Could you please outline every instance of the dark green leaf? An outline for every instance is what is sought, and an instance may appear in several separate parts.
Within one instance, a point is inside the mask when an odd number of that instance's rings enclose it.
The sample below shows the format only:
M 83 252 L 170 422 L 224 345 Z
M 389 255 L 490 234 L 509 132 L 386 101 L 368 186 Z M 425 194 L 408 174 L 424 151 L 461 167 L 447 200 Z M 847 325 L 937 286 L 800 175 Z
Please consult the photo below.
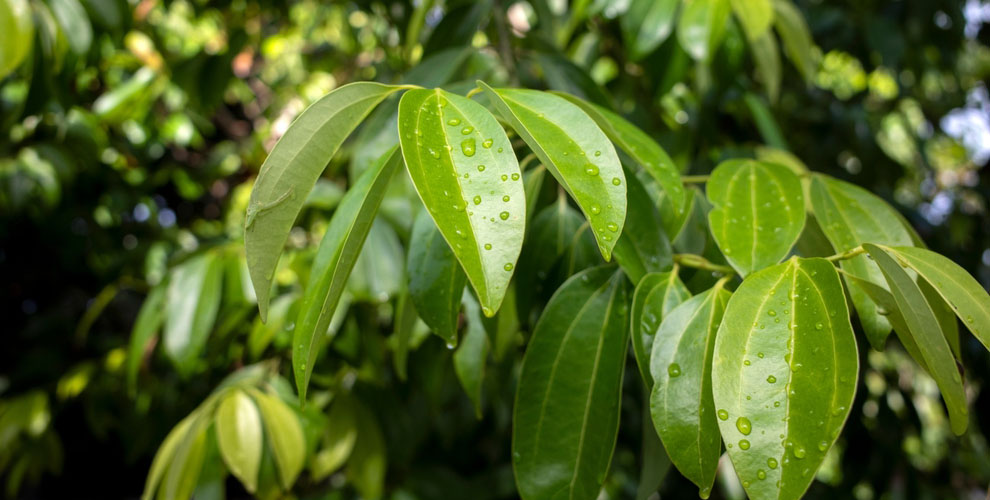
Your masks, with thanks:
M 339 393 L 335 398 L 330 408 L 321 447 L 312 458 L 310 468 L 315 481 L 320 481 L 338 469 L 346 462 L 353 450 L 358 436 L 358 425 L 355 404 L 352 396 L 345 393 Z
M 134 324 L 129 342 L 126 369 L 126 377 L 129 392 L 133 395 L 137 389 L 137 377 L 139 369 L 149 343 L 162 325 L 164 318 L 164 308 L 166 293 L 166 288 L 163 284 L 152 289 L 143 303 Z
M 650 357 L 652 352 L 654 338 L 663 320 L 670 311 L 690 297 L 690 293 L 675 271 L 648 274 L 640 280 L 635 289 L 630 320 L 630 334 L 635 358 L 646 387 L 652 389 L 653 379 L 650 373 Z
M 457 345 L 457 334 L 458 318 L 466 277 L 455 256 L 430 216 L 424 211 L 417 216 L 413 229 L 408 256 L 409 292 L 418 314 L 428 326 L 450 346 Z
M 384 488 L 384 480 L 386 468 L 386 451 L 385 442 L 381 429 L 375 416 L 365 406 L 354 400 L 355 407 L 354 411 L 357 424 L 357 439 L 348 462 L 347 475 L 363 498 L 371 500 L 380 498 Z
M 484 326 L 477 301 L 468 291 L 464 291 L 463 298 L 467 328 L 462 341 L 453 356 L 454 369 L 459 381 L 474 405 L 476 416 L 480 419 L 482 415 L 482 385 L 488 353 L 490 349 L 488 336 Z
M 644 188 L 634 174 L 627 173 L 627 204 L 629 208 L 624 231 L 613 250 L 617 261 L 634 285 L 648 272 L 659 272 L 669 269 L 672 263 L 672 250 L 667 235 L 663 230 L 663 222 L 659 212 Z
M 806 82 L 811 82 L 814 78 L 817 70 L 818 62 L 815 51 L 815 47 L 808 27 L 798 8 L 788 0 L 773 0 L 774 16 L 774 25 L 783 43 L 785 53 L 798 70 Z

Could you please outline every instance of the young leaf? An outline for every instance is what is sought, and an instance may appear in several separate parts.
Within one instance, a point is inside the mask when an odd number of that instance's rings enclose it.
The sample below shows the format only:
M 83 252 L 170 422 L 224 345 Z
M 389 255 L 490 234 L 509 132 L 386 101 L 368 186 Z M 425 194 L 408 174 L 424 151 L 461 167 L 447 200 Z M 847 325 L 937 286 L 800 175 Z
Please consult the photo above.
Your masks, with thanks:
M 613 250 L 616 260 L 634 285 L 648 272 L 660 272 L 670 268 L 672 261 L 672 249 L 667 235 L 663 230 L 663 222 L 659 212 L 642 185 L 635 175 L 627 172 L 627 202 L 628 210 L 625 230 Z
M 670 198 L 672 204 L 679 213 L 684 206 L 686 194 L 678 168 L 664 150 L 652 138 L 637 127 L 617 114 L 605 108 L 564 93 L 554 93 L 578 106 L 590 116 L 612 142 L 624 151 L 654 179 L 660 184 L 666 196 Z
M 633 298 L 630 320 L 630 336 L 635 358 L 646 387 L 652 389 L 654 380 L 650 372 L 650 360 L 654 338 L 664 318 L 677 306 L 692 296 L 675 271 L 659 273 L 651 273 L 644 276 L 636 286 Z
M 629 52 L 631 60 L 636 61 L 649 54 L 668 38 L 672 31 L 680 0 L 632 0 L 627 11 L 621 16 L 621 25 L 623 40 Z
M 208 419 L 197 416 L 186 432 L 181 442 L 177 444 L 162 485 L 162 489 L 159 494 L 160 498 L 171 499 L 190 498 L 195 490 L 204 461 L 207 436 Z
M 787 0 L 773 0 L 774 16 L 774 25 L 784 45 L 785 53 L 802 75 L 806 82 L 811 82 L 816 74 L 818 62 L 815 55 L 813 42 L 810 31 L 803 17 L 797 7 Z
M 292 361 L 297 386 L 301 400 L 305 400 L 306 388 L 319 351 L 320 342 L 326 333 L 352 269 L 370 229 L 389 182 L 401 163 L 401 157 L 394 147 L 380 159 L 378 164 L 366 170 L 349 190 L 333 215 L 313 263 L 308 285 L 301 302 L 294 335 Z
M 774 16 L 773 6 L 770 0 L 730 0 L 732 11 L 742 27 L 749 41 L 754 41 L 764 36 L 768 31 L 773 22 Z
M 767 95 L 771 103 L 776 103 L 779 97 L 782 75 L 781 61 L 778 44 L 773 32 L 767 31 L 761 36 L 749 42 L 749 47 L 756 70 L 760 80 L 766 88 Z
M 506 134 L 497 121 L 484 107 L 469 99 L 439 89 L 429 90 L 408 91 L 401 99 L 399 107 L 399 133 L 403 156 L 412 181 L 434 221 L 460 263 L 477 294 L 485 316 L 492 316 L 499 308 L 522 246 L 526 216 L 526 202 L 518 163 Z
M 174 363 L 179 371 L 185 375 L 189 374 L 207 340 L 215 321 L 219 309 L 222 289 L 222 263 L 215 253 L 208 252 L 192 258 L 173 269 L 167 291 L 163 339 L 164 350 Z
M 215 419 L 217 443 L 224 462 L 232 474 L 239 479 L 250 494 L 256 490 L 263 449 L 263 440 L 261 419 L 255 404 L 242 390 L 232 390 L 219 404 Z
M 906 325 L 909 335 L 913 338 L 930 373 L 937 383 L 948 410 L 951 428 L 955 434 L 960 435 L 965 431 L 968 425 L 968 412 L 964 385 L 948 343 L 932 308 L 919 286 L 898 261 L 899 254 L 893 249 L 870 244 L 862 245 L 881 269 Z
M 259 410 L 264 423 L 265 434 L 270 448 L 274 456 L 282 486 L 286 489 L 291 488 L 303 467 L 306 453 L 306 444 L 300 422 L 294 411 L 287 406 L 282 400 L 277 397 L 251 388 L 250 393 Z
M 174 461 L 176 453 L 181 444 L 185 442 L 190 431 L 196 425 L 200 425 L 200 416 L 194 412 L 183 419 L 172 429 L 161 444 L 152 461 L 141 498 L 143 500 L 150 500 L 154 498 L 169 468 Z
M 699 487 L 702 498 L 707 497 L 714 482 L 721 450 L 721 442 L 712 393 L 711 380 L 712 358 L 716 334 L 731 293 L 718 286 L 687 300 L 675 308 L 664 318 L 653 342 L 650 363 L 650 371 L 655 383 L 651 392 L 650 405 L 654 425 L 673 463 L 681 473 Z
M 751 160 L 729 160 L 719 165 L 713 172 L 707 184 L 708 199 L 715 206 L 708 215 L 712 235 L 729 263 L 743 276 L 775 264 L 786 256 L 800 235 L 804 226 L 806 213 L 800 180 L 790 169 L 779 165 Z
M 836 252 L 846 252 L 866 242 L 895 246 L 912 244 L 911 236 L 901 223 L 896 211 L 881 199 L 866 190 L 855 185 L 820 175 L 814 175 L 809 190 L 814 214 L 822 230 Z M 881 350 L 891 330 L 890 323 L 859 285 L 850 285 L 848 291 L 868 340 L 874 349 Z M 884 278 L 876 264 L 864 254 L 841 262 L 840 267 L 847 274 L 886 287 Z
M 163 312 L 166 293 L 166 286 L 158 285 L 150 291 L 142 305 L 134 324 L 129 342 L 126 369 L 126 378 L 129 392 L 134 395 L 137 389 L 137 377 L 141 362 L 149 342 L 162 325 L 164 318 Z
M 963 323 L 986 348 L 990 350 L 990 297 L 982 286 L 962 268 L 946 257 L 926 249 L 910 247 L 895 247 L 890 249 L 899 259 L 903 263 L 918 273 L 942 298 L 948 304 Z
M 626 281 L 624 275 L 610 266 L 590 269 L 572 277 L 553 295 L 537 325 L 526 351 L 517 390 L 513 421 L 513 464 L 520 495 L 524 500 L 539 500 L 564 497 L 576 500 L 592 500 L 597 498 L 605 477 L 617 437 L 621 387 L 628 329 Z
M 476 416 L 480 419 L 482 415 L 482 385 L 489 348 L 489 340 L 482 319 L 477 302 L 468 290 L 463 292 L 463 299 L 467 326 L 463 341 L 453 355 L 453 361 L 455 372 L 462 386 L 474 405 Z
M 430 216 L 424 210 L 417 217 L 413 227 L 408 253 L 409 293 L 418 314 L 428 326 L 450 346 L 457 345 L 457 334 L 458 318 L 466 277 L 455 256 Z
M 786 262 L 758 272 L 746 278 L 730 299 L 716 338 L 712 374 L 714 399 L 719 426 L 732 463 L 750 499 L 799 499 L 811 483 L 828 450 L 837 438 L 851 409 L 858 375 L 858 354 L 842 287 L 834 267 L 827 260 L 793 258 Z
M 272 280 L 280 254 L 295 220 L 310 191 L 331 159 L 347 137 L 382 100 L 405 87 L 384 85 L 370 82 L 357 82 L 337 88 L 308 107 L 291 125 L 275 146 L 263 164 L 253 187 L 245 221 L 244 238 L 248 264 L 262 320 L 266 320 Z
M 490 101 L 505 121 L 509 123 L 577 203 L 592 226 L 601 254 L 610 261 L 612 249 L 621 233 L 626 215 L 626 188 L 624 174 L 613 145 L 597 125 L 578 107 L 558 96 L 549 93 L 524 89 L 494 89 L 479 81 L 478 85 L 483 88 Z
M 710 61 L 725 31 L 730 12 L 729 0 L 685 0 L 677 27 L 677 37 L 682 48 L 696 60 L 701 61 Z

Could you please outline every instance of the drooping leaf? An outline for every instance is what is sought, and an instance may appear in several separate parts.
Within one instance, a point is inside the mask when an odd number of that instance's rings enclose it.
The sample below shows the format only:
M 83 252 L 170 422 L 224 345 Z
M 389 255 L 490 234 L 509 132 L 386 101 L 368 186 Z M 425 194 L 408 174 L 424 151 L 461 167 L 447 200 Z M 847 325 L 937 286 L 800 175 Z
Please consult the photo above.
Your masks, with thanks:
M 624 224 L 626 213 L 626 184 L 620 162 L 612 144 L 598 126 L 578 107 L 558 96 L 549 93 L 525 89 L 493 89 L 482 82 L 478 82 L 490 99 L 492 105 L 526 142 L 536 155 L 577 203 L 591 224 L 602 255 L 608 260 Z
M 939 387 L 949 413 L 951 428 L 955 434 L 960 435 L 965 431 L 968 425 L 968 412 L 964 385 L 949 345 L 931 305 L 918 285 L 898 261 L 899 253 L 891 248 L 864 243 L 864 247 L 880 268 L 885 278 L 909 333 L 913 338 L 926 365 Z
M 377 499 L 381 497 L 384 486 L 384 479 L 386 468 L 386 444 L 380 426 L 374 414 L 355 399 L 355 414 L 357 425 L 357 438 L 354 448 L 348 461 L 347 476 L 364 499 Z
M 785 257 L 800 235 L 805 223 L 805 206 L 800 180 L 793 172 L 783 166 L 750 160 L 729 160 L 719 165 L 713 172 L 707 184 L 707 196 L 714 207 L 708 215 L 712 235 L 729 263 L 743 276 L 775 264 Z
M 628 328 L 626 283 L 623 273 L 616 273 L 613 267 L 597 267 L 577 274 L 563 284 L 550 301 L 536 326 L 525 355 L 517 391 L 513 422 L 513 464 L 520 496 L 526 500 L 552 499 L 562 495 L 573 500 L 592 500 L 597 498 L 607 471 L 617 436 L 621 386 Z
M 336 396 L 330 408 L 320 449 L 316 452 L 312 459 L 310 468 L 315 481 L 320 481 L 338 469 L 346 462 L 353 450 L 358 437 L 358 424 L 354 401 L 352 396 L 342 392 Z
M 544 179 L 546 172 L 546 168 L 542 164 L 523 172 L 524 190 L 526 197 L 526 220 L 527 224 L 531 221 L 536 212 L 536 206 L 539 200 L 540 194 L 542 192 Z
M 176 444 L 174 453 L 168 465 L 168 469 L 164 476 L 159 497 L 169 499 L 190 498 L 197 485 L 202 468 L 206 450 L 208 419 L 197 415 L 186 431 L 185 435 L 180 442 Z
M 262 319 L 266 321 L 272 280 L 282 249 L 298 213 L 324 169 L 346 138 L 383 99 L 406 87 L 385 85 L 369 82 L 356 82 L 336 89 L 312 104 L 294 121 L 272 150 L 262 166 L 253 187 L 245 221 L 245 246 L 248 264 Z
M 175 364 L 180 373 L 189 374 L 205 344 L 216 319 L 220 304 L 222 288 L 222 263 L 215 253 L 209 252 L 192 258 L 172 270 L 167 291 L 163 337 L 164 350 Z
M 844 273 L 848 287 L 856 286 L 860 287 L 876 305 L 884 310 L 885 315 L 902 345 L 909 354 L 927 373 L 931 374 L 914 338 L 911 334 L 906 322 L 900 312 L 896 301 L 885 283 L 881 285 Z
M 669 269 L 672 263 L 672 249 L 667 235 L 663 230 L 663 222 L 659 212 L 644 188 L 635 175 L 627 172 L 627 204 L 629 208 L 624 231 L 613 250 L 617 262 L 632 282 L 637 283 L 646 273 L 659 272 Z
M 624 151 L 654 179 L 663 189 L 665 196 L 669 197 L 676 210 L 680 212 L 685 202 L 686 194 L 678 168 L 667 154 L 652 138 L 637 127 L 617 114 L 603 107 L 587 102 L 565 93 L 556 93 L 578 106 L 590 116 L 612 142 Z
M 767 33 L 773 22 L 774 16 L 773 6 L 771 0 L 730 0 L 731 7 L 735 16 L 739 21 L 748 40 L 752 42 L 762 37 Z
M 495 118 L 482 106 L 469 99 L 439 89 L 429 90 L 422 89 L 406 92 L 399 104 L 399 130 L 403 156 L 416 189 L 441 233 L 460 263 L 477 294 L 484 314 L 491 317 L 499 308 L 522 246 L 526 215 L 526 204 L 520 170 L 507 136 Z
M 399 293 L 403 286 L 402 279 L 405 273 L 405 251 L 394 228 L 380 214 L 374 220 L 349 277 L 346 290 L 354 300 L 375 303 L 383 303 Z
M 166 286 L 160 285 L 152 289 L 143 303 L 134 324 L 129 342 L 126 369 L 126 377 L 129 392 L 134 395 L 137 389 L 137 375 L 148 344 L 161 327 L 164 320 L 164 308 L 166 293 Z
M 912 245 L 910 234 L 905 230 L 893 208 L 873 194 L 858 186 L 821 175 L 814 175 L 809 190 L 814 214 L 822 230 L 836 252 L 846 252 L 866 242 L 893 246 Z M 873 348 L 881 350 L 891 330 L 890 323 L 859 285 L 849 285 L 848 290 L 868 340 Z M 864 255 L 841 261 L 840 267 L 843 271 L 858 278 L 887 287 L 883 276 L 876 264 Z
M 730 12 L 729 0 L 684 0 L 682 10 L 677 26 L 677 38 L 682 48 L 694 59 L 700 61 L 710 61 L 725 31 Z
M 194 412 L 183 419 L 171 430 L 157 450 L 151 464 L 142 495 L 142 500 L 149 500 L 153 499 L 167 473 L 170 466 L 175 460 L 176 453 L 181 444 L 185 441 L 194 424 L 199 425 L 200 418 L 198 414 Z
M 650 400 L 652 420 L 672 462 L 682 474 L 698 486 L 702 498 L 707 497 L 714 482 L 721 450 L 721 442 L 712 393 L 711 377 L 712 359 L 716 333 L 730 295 L 720 284 L 716 287 L 684 301 L 664 317 L 654 339 L 650 361 L 650 372 L 654 382 Z
M 623 39 L 630 55 L 630 59 L 634 61 L 641 59 L 650 53 L 669 37 L 672 32 L 680 0 L 632 0 L 627 11 L 622 15 L 621 24 Z
M 393 367 L 399 380 L 406 381 L 408 376 L 408 356 L 414 331 L 420 319 L 408 290 L 403 290 L 397 299 L 395 308 L 393 333 L 390 341 L 394 342 L 391 346 Z
M 782 41 L 785 53 L 807 82 L 811 82 L 815 76 L 818 64 L 815 52 L 815 48 L 810 31 L 802 15 L 795 5 L 786 0 L 773 0 L 774 18 L 774 25 Z
M 215 418 L 215 426 L 217 442 L 223 460 L 230 472 L 241 481 L 247 491 L 251 494 L 256 490 L 263 449 L 263 436 L 261 420 L 258 410 L 253 401 L 242 390 L 232 390 L 219 404 Z
M 0 39 L 0 79 L 4 78 L 17 67 L 31 51 L 33 43 L 34 23 L 32 17 L 32 10 L 28 0 L 6 0 L 0 3 L 0 32 L 5 33 Z
M 890 249 L 902 262 L 912 269 L 932 287 L 952 309 L 961 321 L 986 348 L 990 350 L 990 298 L 983 286 L 962 268 L 946 257 L 926 249 L 911 247 L 895 247 Z
M 719 426 L 732 463 L 750 499 L 796 499 L 801 497 L 811 483 L 828 450 L 836 440 L 851 409 L 858 376 L 858 354 L 842 287 L 834 267 L 827 260 L 793 258 L 786 262 L 758 272 L 746 278 L 730 299 L 716 338 L 712 374 L 714 399 Z
M 650 390 L 653 386 L 653 378 L 650 372 L 650 360 L 655 336 L 665 317 L 677 306 L 689 298 L 691 294 L 675 271 L 659 273 L 651 273 L 644 276 L 636 286 L 633 298 L 630 320 L 630 334 L 634 355 L 645 385 Z
M 462 341 L 453 356 L 453 361 L 455 372 L 463 388 L 471 400 L 475 409 L 476 416 L 480 419 L 482 415 L 482 385 L 488 353 L 490 349 L 488 336 L 485 329 L 477 301 L 468 291 L 463 291 L 463 300 L 467 326 Z
M 671 461 L 653 425 L 649 412 L 648 404 L 643 404 L 642 427 L 643 436 L 642 440 L 640 476 L 635 498 L 639 500 L 647 500 L 654 497 L 671 467 Z M 649 396 L 645 395 L 644 400 L 648 400 Z
M 303 467 L 306 453 L 306 443 L 298 417 L 282 400 L 277 397 L 251 388 L 250 393 L 260 412 L 264 425 L 264 429 L 268 444 L 274 456 L 279 475 L 280 482 L 285 489 L 291 488 Z
M 301 303 L 294 333 L 292 362 L 297 386 L 301 400 L 305 400 L 306 388 L 323 339 L 330 324 L 352 269 L 370 229 L 389 182 L 403 161 L 396 147 L 380 158 L 379 163 L 366 171 L 349 190 L 333 215 L 313 263 L 308 284 Z
M 464 287 L 467 279 L 454 254 L 429 215 L 424 211 L 417 216 L 413 228 L 408 256 L 409 292 L 416 311 L 426 324 L 449 345 L 453 346 L 457 344 L 457 334 L 458 318 Z
M 88 51 L 93 38 L 92 27 L 86 11 L 78 0 L 52 0 L 50 3 L 53 14 L 61 27 L 71 49 L 75 53 L 81 55 Z

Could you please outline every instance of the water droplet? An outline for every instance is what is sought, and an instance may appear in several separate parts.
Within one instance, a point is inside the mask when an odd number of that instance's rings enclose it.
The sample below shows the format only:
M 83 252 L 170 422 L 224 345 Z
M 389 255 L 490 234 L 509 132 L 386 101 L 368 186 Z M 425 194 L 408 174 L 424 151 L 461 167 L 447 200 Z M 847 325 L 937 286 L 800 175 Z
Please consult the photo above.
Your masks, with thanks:
M 465 156 L 471 157 L 475 155 L 476 142 L 474 138 L 470 138 L 462 141 L 461 146 L 462 151 Z
M 612 182 L 613 185 L 618 186 L 621 184 L 621 179 L 617 177 L 613 177 Z
M 771 317 L 776 316 L 777 313 L 774 310 L 770 309 L 772 310 L 768 310 L 768 315 L 771 316 Z
M 806 455 L 806 451 L 804 447 L 798 446 L 793 449 L 793 454 L 795 458 L 799 459 L 803 459 Z
M 499 147 L 497 150 L 498 153 L 502 153 L 503 152 L 503 148 Z
M 457 345 L 456 341 L 449 341 L 446 343 L 446 347 L 451 350 L 455 348 Z
M 461 131 L 462 135 L 467 135 L 474 131 L 474 128 L 471 126 L 465 126 Z
M 593 204 L 590 208 L 591 213 L 595 215 L 600 214 L 601 210 L 600 206 L 596 204 Z
M 617 232 L 618 228 L 618 226 L 614 223 L 609 222 L 606 226 L 607 229 L 612 232 Z
M 517 173 L 513 173 L 511 176 L 512 180 L 517 181 L 515 180 L 519 180 L 520 176 L 521 175 Z
M 428 151 L 431 156 L 436 159 L 439 159 L 440 155 L 439 152 L 431 148 L 429 148 Z
M 742 416 L 737 419 L 736 424 L 737 429 L 744 435 L 749 435 L 752 429 L 752 426 L 750 421 L 746 416 Z
M 507 181 L 508 179 L 508 175 L 504 174 L 500 176 L 502 181 Z
M 751 361 L 747 359 L 748 360 L 744 360 L 743 363 L 745 366 L 749 366 L 751 365 Z
M 678 363 L 673 363 L 668 366 L 667 370 L 669 376 L 673 378 L 679 377 L 681 373 L 681 369 Z
M 825 452 L 828 448 L 828 443 L 824 440 L 819 442 L 818 447 L 820 451 Z
M 477 165 L 479 166 L 477 168 L 479 172 L 483 172 L 485 169 L 486 168 L 485 165 Z
M 726 409 L 721 409 L 717 411 L 718 418 L 724 421 L 728 419 L 729 415 Z
M 815 326 L 816 330 L 821 330 L 823 329 L 823 325 L 821 322 L 817 322 Z
M 774 407 L 780 407 L 780 403 L 779 401 L 775 401 L 774 403 Z
M 763 469 L 759 469 L 757 472 L 757 478 L 760 480 L 765 480 L 766 478 L 766 473 Z
M 775 458 L 771 457 L 767 460 L 768 467 L 772 469 L 776 469 L 778 465 L 778 461 Z
M 456 126 L 460 124 L 462 122 L 458 119 L 456 118 L 452 118 L 447 121 L 448 125 L 452 126 Z
M 599 169 L 596 165 L 592 164 L 588 164 L 585 168 L 586 175 L 587 174 L 591 176 L 597 176 L 599 173 Z
M 512 263 L 507 263 L 502 267 L 506 270 L 504 271 L 512 271 L 513 267 L 514 267 Z
M 476 195 L 473 199 L 473 201 L 475 205 L 479 205 L 482 201 L 482 198 L 478 195 Z
M 601 151 L 599 150 L 600 151 L 595 151 L 594 156 L 598 157 L 601 156 Z
M 776 377 L 772 375 L 769 375 L 767 378 L 767 382 L 772 384 L 776 382 Z
M 741 439 L 738 444 L 740 449 L 744 450 L 748 450 L 750 447 L 750 442 L 745 439 Z
M 466 233 L 465 233 L 459 229 L 455 230 L 455 232 L 456 235 L 463 239 L 466 239 L 467 237 Z
M 505 211 L 504 211 L 500 213 L 499 216 L 501 219 L 502 220 L 506 220 L 508 219 L 510 215 L 509 212 Z
M 699 490 L 699 497 L 703 500 L 705 500 L 709 498 L 711 492 L 711 488 L 709 487 L 705 487 L 700 489 Z
M 506 195 L 502 197 L 503 202 L 509 202 L 510 200 L 510 196 L 508 195 Z
M 486 250 L 490 250 L 492 249 L 492 245 L 490 243 L 486 243 L 484 246 L 484 247 Z
M 491 147 L 493 144 L 493 140 L 491 139 L 487 139 L 482 142 L 482 146 L 486 149 L 491 148 Z

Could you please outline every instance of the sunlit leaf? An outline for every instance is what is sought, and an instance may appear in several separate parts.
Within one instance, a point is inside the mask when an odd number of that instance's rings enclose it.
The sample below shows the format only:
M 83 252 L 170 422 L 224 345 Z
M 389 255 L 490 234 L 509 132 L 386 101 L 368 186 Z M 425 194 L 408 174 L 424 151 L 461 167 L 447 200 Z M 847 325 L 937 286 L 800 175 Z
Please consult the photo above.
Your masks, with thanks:
M 677 38 L 682 48 L 696 60 L 703 61 L 710 61 L 725 31 L 730 13 L 729 0 L 684 0 L 682 10 L 677 26 Z
M 620 396 L 628 329 L 628 309 L 625 276 L 610 267 L 598 267 L 580 273 L 565 282 L 553 297 L 542 315 L 527 348 L 517 390 L 513 422 L 513 463 L 519 494 L 526 500 L 552 499 L 562 494 L 574 500 L 592 500 L 598 497 L 615 446 L 620 404 Z
M 620 162 L 612 144 L 601 130 L 580 108 L 553 94 L 527 89 L 493 89 L 480 82 L 492 105 L 526 142 L 541 161 L 577 203 L 591 224 L 602 255 L 608 260 L 624 224 L 626 212 L 626 184 Z
M 730 0 L 732 11 L 742 27 L 747 37 L 751 42 L 762 37 L 767 33 L 773 22 L 774 16 L 773 6 L 771 0 Z
M 93 37 L 92 29 L 89 18 L 85 10 L 78 0 L 51 0 L 50 3 L 53 14 L 61 27 L 72 51 L 81 55 L 88 51 Z
M 749 49 L 760 80 L 766 89 L 767 95 L 771 103 L 776 103 L 779 97 L 782 75 L 782 71 L 779 47 L 772 32 L 768 31 L 761 36 L 749 41 Z
M 257 408 L 252 400 L 243 391 L 233 390 L 218 405 L 215 420 L 217 443 L 224 462 L 232 474 L 239 479 L 249 493 L 256 490 L 263 449 L 263 438 L 261 418 Z
M 810 82 L 814 77 L 817 70 L 818 62 L 810 31 L 801 13 L 794 4 L 787 0 L 773 0 L 774 18 L 774 25 L 782 41 L 785 53 L 806 81 Z
M 399 130 L 403 156 L 416 189 L 441 233 L 460 263 L 477 294 L 485 316 L 492 316 L 499 308 L 520 252 L 524 235 L 526 203 L 519 167 L 506 134 L 496 120 L 485 108 L 471 100 L 442 90 L 422 90 L 408 91 L 401 99 L 399 109 Z
M 409 292 L 416 311 L 426 324 L 449 345 L 453 346 L 457 344 L 457 334 L 458 318 L 466 277 L 455 256 L 430 216 L 424 211 L 417 216 L 413 229 L 408 254 Z
M 690 298 L 691 294 L 675 272 L 649 273 L 640 280 L 635 289 L 630 319 L 630 335 L 635 358 L 646 387 L 652 388 L 653 380 L 650 370 L 650 357 L 652 352 L 654 338 L 664 318 L 672 310 L 681 303 Z
M 197 415 L 189 426 L 180 442 L 175 445 L 174 452 L 168 464 L 168 469 L 164 476 L 159 497 L 167 499 L 190 498 L 197 485 L 205 456 L 205 447 L 207 439 L 207 428 L 208 420 Z
M 5 33 L 0 39 L 0 80 L 16 68 L 30 52 L 33 44 L 33 31 L 34 25 L 31 8 L 28 0 L 6 0 L 0 3 L 0 32 Z
M 186 440 L 191 430 L 196 426 L 202 425 L 198 413 L 193 413 L 181 420 L 169 433 L 159 447 L 154 457 L 149 470 L 141 500 L 151 500 L 155 495 L 171 464 L 175 461 L 177 451 Z
M 343 465 L 349 457 L 353 450 L 358 437 L 358 425 L 355 405 L 352 395 L 341 393 L 336 396 L 330 408 L 321 447 L 314 455 L 311 460 L 311 471 L 315 481 L 319 481 L 333 473 Z
M 712 375 L 714 400 L 719 427 L 733 465 L 749 497 L 753 499 L 796 499 L 801 497 L 811 483 L 827 452 L 838 436 L 851 409 L 858 377 L 858 354 L 841 283 L 833 265 L 825 259 L 793 259 L 758 272 L 746 278 L 730 299 L 716 338 Z

